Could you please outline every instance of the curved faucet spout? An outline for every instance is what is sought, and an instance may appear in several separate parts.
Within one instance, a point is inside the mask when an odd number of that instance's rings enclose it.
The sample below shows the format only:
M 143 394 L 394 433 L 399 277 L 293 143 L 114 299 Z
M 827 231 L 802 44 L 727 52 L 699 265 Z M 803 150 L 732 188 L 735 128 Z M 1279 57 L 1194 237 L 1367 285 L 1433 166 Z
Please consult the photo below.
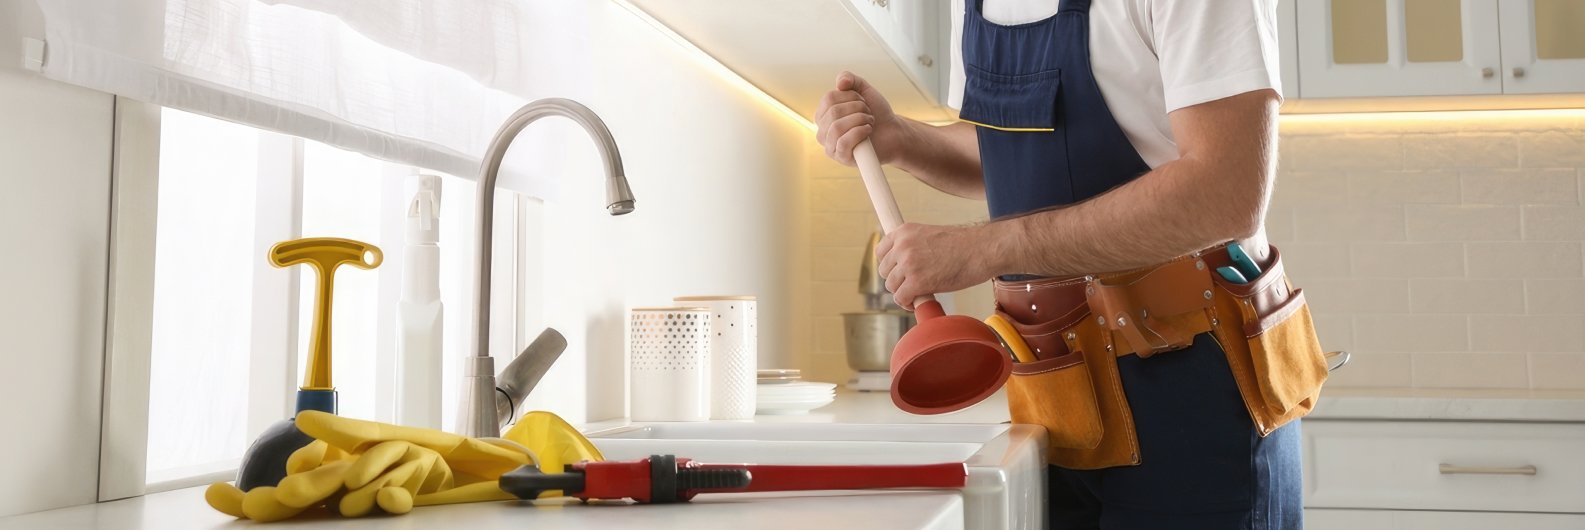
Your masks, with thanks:
M 485 153 L 478 182 L 476 227 L 479 237 L 476 253 L 475 307 L 474 320 L 475 334 L 471 346 L 471 354 L 465 369 L 466 380 L 463 389 L 462 411 L 457 432 L 472 437 L 497 437 L 501 433 L 496 411 L 496 388 L 493 358 L 489 354 L 488 346 L 490 323 L 491 275 L 494 200 L 499 173 L 506 153 L 512 142 L 527 125 L 546 116 L 563 116 L 582 126 L 594 140 L 603 159 L 606 176 L 606 209 L 612 215 L 622 215 L 634 211 L 635 201 L 627 181 L 617 146 L 605 123 L 589 108 L 572 100 L 561 98 L 546 98 L 529 103 L 512 114 L 494 136 Z

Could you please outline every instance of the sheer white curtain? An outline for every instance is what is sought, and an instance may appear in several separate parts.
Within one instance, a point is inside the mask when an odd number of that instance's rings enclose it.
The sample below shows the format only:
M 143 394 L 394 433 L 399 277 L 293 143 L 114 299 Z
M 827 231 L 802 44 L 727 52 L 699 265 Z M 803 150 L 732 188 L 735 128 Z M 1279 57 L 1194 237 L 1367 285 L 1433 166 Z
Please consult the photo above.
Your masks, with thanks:
M 315 140 L 380 158 L 472 178 L 489 138 L 508 114 L 532 98 L 566 94 L 566 87 L 577 84 L 578 50 L 586 50 L 580 2 L 522 2 L 507 0 L 37 0 L 45 16 L 48 49 L 44 75 L 58 80 L 140 100 Z M 532 176 L 543 167 L 511 179 L 511 188 L 536 196 L 555 195 L 549 180 Z M 537 47 L 525 42 L 532 26 Z

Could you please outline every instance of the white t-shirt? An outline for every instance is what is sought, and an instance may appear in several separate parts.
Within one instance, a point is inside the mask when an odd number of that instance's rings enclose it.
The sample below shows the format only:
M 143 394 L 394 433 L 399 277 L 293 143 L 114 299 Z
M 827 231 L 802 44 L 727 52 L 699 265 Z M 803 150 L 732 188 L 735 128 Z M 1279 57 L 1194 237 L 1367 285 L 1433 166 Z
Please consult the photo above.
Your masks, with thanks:
M 1091 67 L 1106 103 L 1128 138 L 1147 164 L 1154 167 L 1179 158 L 1167 114 L 1177 109 L 1261 89 L 1274 89 L 1281 95 L 1280 53 L 1275 14 L 1277 0 L 1093 0 L 1089 11 Z M 1060 0 L 983 0 L 982 13 L 988 21 L 1006 25 L 1038 21 L 1056 14 Z

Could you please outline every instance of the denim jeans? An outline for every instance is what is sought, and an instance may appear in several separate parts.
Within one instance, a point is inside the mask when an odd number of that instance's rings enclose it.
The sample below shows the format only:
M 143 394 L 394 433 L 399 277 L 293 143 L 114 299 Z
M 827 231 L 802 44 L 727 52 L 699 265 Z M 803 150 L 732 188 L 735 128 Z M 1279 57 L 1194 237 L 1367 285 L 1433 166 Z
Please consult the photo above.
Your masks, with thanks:
M 1302 529 L 1301 452 L 1301 425 L 1297 420 L 1262 438 L 1255 430 L 1220 346 L 1207 334 L 1201 334 L 1188 349 L 1159 354 L 1146 359 L 1133 355 L 1118 358 L 1119 370 L 1138 433 L 1141 465 L 1094 470 L 1069 470 L 1052 466 L 1048 473 L 1048 512 L 1053 529 Z

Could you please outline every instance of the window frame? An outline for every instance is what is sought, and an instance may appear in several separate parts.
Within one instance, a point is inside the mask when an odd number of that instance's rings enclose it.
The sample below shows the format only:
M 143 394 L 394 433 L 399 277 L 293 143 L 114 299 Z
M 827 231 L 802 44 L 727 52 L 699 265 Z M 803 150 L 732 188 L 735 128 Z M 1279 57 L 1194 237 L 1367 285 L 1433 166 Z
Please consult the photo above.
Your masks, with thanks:
M 101 421 L 98 500 L 102 502 L 230 480 L 236 475 L 235 466 L 159 482 L 147 482 L 147 463 L 155 265 L 161 137 L 160 120 L 164 107 L 117 97 L 113 131 L 111 239 Z M 276 421 L 291 416 L 297 382 L 301 268 L 292 268 L 283 276 L 259 259 L 252 273 L 252 311 L 247 417 L 248 432 L 257 433 Z M 273 206 L 255 209 L 254 247 L 261 248 L 302 236 L 305 140 L 301 138 L 258 129 L 258 176 L 256 204 Z M 527 197 L 514 193 L 507 209 L 498 202 L 494 268 L 511 274 L 497 274 L 496 289 L 510 289 L 511 297 L 495 297 L 492 321 L 518 324 L 526 302 L 522 288 L 529 260 L 520 257 L 528 245 L 519 226 L 530 215 Z M 392 418 L 396 326 L 400 325 L 394 308 L 400 295 L 400 268 L 379 281 L 378 350 L 393 352 L 376 358 L 375 394 L 379 419 Z M 379 193 L 382 234 L 403 234 L 407 200 L 404 176 L 413 173 L 413 168 L 387 163 Z M 526 342 L 517 326 L 492 326 L 492 334 L 518 346 Z M 453 318 L 472 318 L 471 310 L 447 307 Z M 274 207 L 283 201 L 292 205 L 285 209 Z

